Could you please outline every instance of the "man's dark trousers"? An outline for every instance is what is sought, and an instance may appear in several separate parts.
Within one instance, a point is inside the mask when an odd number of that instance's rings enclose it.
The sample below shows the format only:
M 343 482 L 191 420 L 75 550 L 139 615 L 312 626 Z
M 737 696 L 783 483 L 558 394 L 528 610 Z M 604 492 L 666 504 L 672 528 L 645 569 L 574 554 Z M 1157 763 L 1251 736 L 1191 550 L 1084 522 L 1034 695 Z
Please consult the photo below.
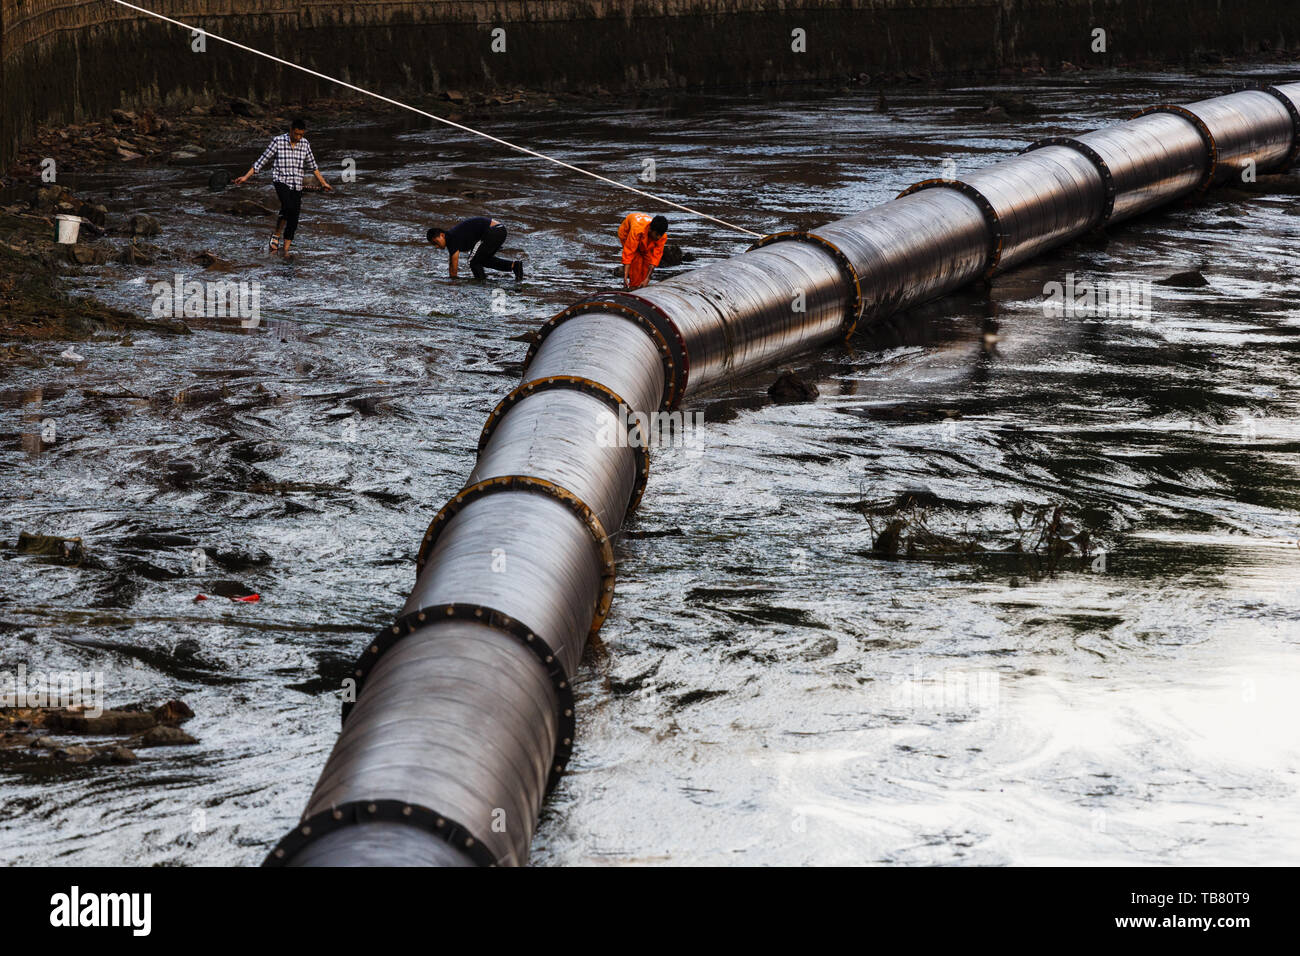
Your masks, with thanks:
M 470 262 L 471 273 L 478 279 L 485 279 L 485 267 L 508 272 L 513 270 L 514 262 L 500 258 L 495 255 L 506 239 L 507 231 L 503 224 L 497 224 L 486 231 Z

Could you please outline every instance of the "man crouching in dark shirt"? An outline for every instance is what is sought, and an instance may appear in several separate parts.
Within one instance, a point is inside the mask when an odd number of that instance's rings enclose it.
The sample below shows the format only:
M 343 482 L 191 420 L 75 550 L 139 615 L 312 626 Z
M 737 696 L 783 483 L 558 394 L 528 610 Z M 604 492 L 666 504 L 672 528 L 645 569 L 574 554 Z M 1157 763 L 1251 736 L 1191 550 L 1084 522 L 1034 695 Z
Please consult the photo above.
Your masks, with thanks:
M 508 235 L 505 226 L 497 221 L 486 217 L 475 217 L 461 222 L 448 231 L 435 226 L 428 229 L 426 238 L 434 245 L 449 252 L 449 273 L 452 278 L 457 278 L 460 253 L 469 251 L 478 246 L 470 261 L 470 269 L 475 278 L 481 280 L 485 278 L 485 267 L 500 271 L 513 272 L 516 280 L 523 280 L 523 266 L 520 260 L 506 260 L 495 256 Z

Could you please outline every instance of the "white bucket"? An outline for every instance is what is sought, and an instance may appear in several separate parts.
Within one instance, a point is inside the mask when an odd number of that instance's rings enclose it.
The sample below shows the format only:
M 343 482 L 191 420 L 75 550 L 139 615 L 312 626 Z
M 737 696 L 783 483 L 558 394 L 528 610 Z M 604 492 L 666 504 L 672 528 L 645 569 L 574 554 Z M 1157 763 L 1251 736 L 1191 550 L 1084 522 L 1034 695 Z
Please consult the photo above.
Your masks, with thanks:
M 80 225 L 83 221 L 81 217 L 73 215 L 61 215 L 56 215 L 57 229 L 57 243 L 62 244 L 75 244 L 78 238 Z

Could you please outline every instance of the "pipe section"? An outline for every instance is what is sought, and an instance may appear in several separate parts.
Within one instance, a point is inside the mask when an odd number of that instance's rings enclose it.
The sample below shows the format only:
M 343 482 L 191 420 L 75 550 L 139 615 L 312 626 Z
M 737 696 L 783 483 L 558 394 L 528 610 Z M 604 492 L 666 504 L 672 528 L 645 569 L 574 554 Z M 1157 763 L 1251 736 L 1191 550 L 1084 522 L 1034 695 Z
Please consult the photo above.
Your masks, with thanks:
M 366 645 L 353 671 L 343 728 L 299 823 L 271 853 L 270 866 L 524 864 L 545 794 L 562 772 L 574 744 L 573 684 L 588 637 L 600 629 L 615 586 L 612 541 L 644 490 L 654 429 L 691 394 L 850 335 L 860 320 L 873 321 L 1005 270 L 1083 233 L 1189 197 L 1254 168 L 1261 173 L 1291 166 L 1300 152 L 1300 82 L 1245 90 L 1183 106 L 1156 106 L 1115 127 L 1033 143 L 1024 153 L 956 180 L 926 180 L 892 201 L 809 232 L 778 232 L 745 253 L 634 292 L 601 292 L 572 305 L 544 324 L 527 354 L 523 381 L 499 403 L 482 431 L 477 462 L 465 487 L 435 515 L 419 548 L 416 583 L 399 618 Z

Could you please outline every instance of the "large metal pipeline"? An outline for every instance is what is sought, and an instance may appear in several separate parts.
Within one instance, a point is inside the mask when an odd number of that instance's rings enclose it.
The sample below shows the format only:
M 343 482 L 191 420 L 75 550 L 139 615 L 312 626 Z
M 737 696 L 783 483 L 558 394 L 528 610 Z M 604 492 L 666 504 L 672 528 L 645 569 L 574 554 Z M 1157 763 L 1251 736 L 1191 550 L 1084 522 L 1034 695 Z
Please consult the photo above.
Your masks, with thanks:
M 524 863 L 545 793 L 562 772 L 573 747 L 575 719 L 571 683 L 589 635 L 599 629 L 614 593 L 612 539 L 640 498 L 649 469 L 646 421 L 677 408 L 686 396 L 849 335 L 861 319 L 874 320 L 1013 266 L 1093 229 L 1199 193 L 1253 165 L 1260 173 L 1290 167 L 1300 150 L 1300 83 L 1245 90 L 1188 105 L 1154 107 L 1113 128 L 1034 143 L 1020 155 L 956 180 L 928 180 L 911 187 L 895 200 L 816 230 L 770 235 L 746 253 L 631 293 L 600 293 L 571 306 L 545 323 L 528 354 L 522 383 L 500 402 L 483 428 L 477 463 L 465 487 L 433 518 L 419 550 L 417 581 L 400 617 L 366 646 L 354 670 L 357 697 L 344 707 L 344 727 L 299 823 L 270 854 L 270 865 L 452 865 Z

